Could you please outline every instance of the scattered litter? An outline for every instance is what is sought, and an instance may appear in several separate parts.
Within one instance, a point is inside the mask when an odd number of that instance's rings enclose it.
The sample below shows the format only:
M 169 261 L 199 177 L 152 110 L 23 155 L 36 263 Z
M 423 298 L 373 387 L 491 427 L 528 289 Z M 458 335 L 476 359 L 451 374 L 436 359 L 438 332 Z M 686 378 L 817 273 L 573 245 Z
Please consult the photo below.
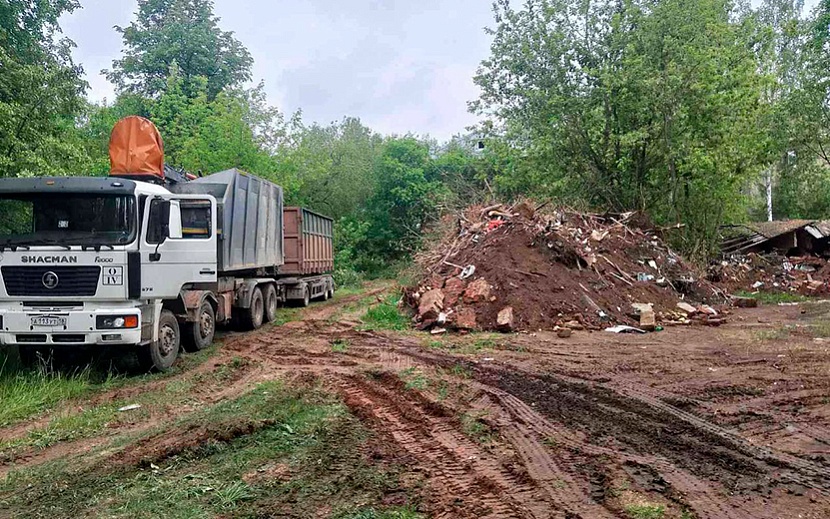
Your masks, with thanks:
M 634 213 L 600 215 L 548 208 L 543 212 L 544 205 L 521 202 L 515 205 L 499 204 L 471 207 L 461 213 L 443 218 L 437 233 L 440 238 L 415 258 L 423 276 L 418 284 L 405 290 L 404 301 L 415 313 L 413 322 L 420 329 L 474 330 L 508 332 L 546 330 L 600 330 L 620 324 L 653 330 L 659 325 L 686 325 L 703 320 L 703 316 L 678 311 L 675 305 L 681 300 L 693 305 L 706 304 L 719 310 L 728 300 L 728 295 L 706 280 L 702 273 L 674 252 L 661 240 L 658 230 L 640 226 L 645 222 Z M 632 316 L 630 302 L 638 300 L 653 303 L 641 322 L 641 311 Z
M 469 278 L 474 275 L 476 269 L 475 265 L 467 265 L 469 266 L 465 267 L 459 276 L 460 279 L 464 280 Z
M 617 333 L 637 333 L 644 334 L 648 332 L 639 328 L 634 327 L 625 325 L 619 325 L 611 327 L 605 329 L 606 332 Z
M 118 409 L 119 412 L 124 412 L 139 409 L 143 406 L 140 404 L 129 404 L 131 405 L 124 406 Z

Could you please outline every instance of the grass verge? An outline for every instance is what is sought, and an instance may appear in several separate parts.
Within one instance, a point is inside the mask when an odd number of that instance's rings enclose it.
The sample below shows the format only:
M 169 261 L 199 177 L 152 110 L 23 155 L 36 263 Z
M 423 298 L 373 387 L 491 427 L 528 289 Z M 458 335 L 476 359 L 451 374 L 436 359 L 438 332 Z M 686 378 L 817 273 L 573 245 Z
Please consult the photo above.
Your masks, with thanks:
M 94 452 L 83 459 L 64 459 L 12 474 L 0 483 L 0 507 L 12 516 L 59 517 L 90 515 L 106 517 L 264 517 L 269 516 L 314 517 L 321 513 L 340 518 L 419 518 L 411 507 L 384 507 L 384 495 L 402 493 L 395 462 L 371 461 L 361 453 L 371 436 L 340 402 L 316 390 L 287 387 L 278 382 L 269 382 L 234 400 L 226 401 L 136 439 L 124 446 L 124 451 L 102 462 Z M 258 423 L 259 427 L 239 428 L 239 423 Z M 221 433 L 228 430 L 238 431 L 232 435 Z M 112 445 L 101 448 L 112 453 Z

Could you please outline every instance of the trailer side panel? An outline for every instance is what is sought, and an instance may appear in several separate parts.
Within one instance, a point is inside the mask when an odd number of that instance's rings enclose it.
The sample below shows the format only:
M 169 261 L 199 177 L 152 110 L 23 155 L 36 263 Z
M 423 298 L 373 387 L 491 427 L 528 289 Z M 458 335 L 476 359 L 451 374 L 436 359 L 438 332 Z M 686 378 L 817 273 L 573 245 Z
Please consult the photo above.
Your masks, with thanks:
M 305 275 L 326 273 L 333 271 L 333 221 L 329 218 L 300 207 L 288 207 L 283 210 L 285 262 L 279 273 L 287 275 Z

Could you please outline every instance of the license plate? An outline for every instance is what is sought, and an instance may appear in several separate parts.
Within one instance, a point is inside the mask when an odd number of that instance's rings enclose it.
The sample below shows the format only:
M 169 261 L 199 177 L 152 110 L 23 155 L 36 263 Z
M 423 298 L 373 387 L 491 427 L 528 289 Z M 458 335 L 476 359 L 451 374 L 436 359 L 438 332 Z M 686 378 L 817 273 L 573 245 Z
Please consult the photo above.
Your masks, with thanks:
M 37 316 L 31 318 L 31 325 L 34 326 L 50 327 L 59 326 L 66 326 L 66 317 L 48 316 Z

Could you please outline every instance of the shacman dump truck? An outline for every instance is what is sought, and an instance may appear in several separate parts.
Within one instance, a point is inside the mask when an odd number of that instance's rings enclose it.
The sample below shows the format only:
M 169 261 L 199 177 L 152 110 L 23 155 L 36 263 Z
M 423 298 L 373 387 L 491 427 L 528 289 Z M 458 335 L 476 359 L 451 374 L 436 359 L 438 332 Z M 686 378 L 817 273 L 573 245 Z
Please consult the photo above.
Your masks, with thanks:
M 283 208 L 283 190 L 275 184 L 234 169 L 197 178 L 164 166 L 162 138 L 150 120 L 132 116 L 117 123 L 110 140 L 111 176 L 0 179 L 0 345 L 17 345 L 25 363 L 35 360 L 39 353 L 59 347 L 98 346 L 136 350 L 145 367 L 165 371 L 172 366 L 182 348 L 194 352 L 212 343 L 216 324 L 230 322 L 249 330 L 275 319 L 279 304 L 292 301 L 307 306 L 312 299 L 326 299 L 334 295 L 332 220 L 302 208 Z

